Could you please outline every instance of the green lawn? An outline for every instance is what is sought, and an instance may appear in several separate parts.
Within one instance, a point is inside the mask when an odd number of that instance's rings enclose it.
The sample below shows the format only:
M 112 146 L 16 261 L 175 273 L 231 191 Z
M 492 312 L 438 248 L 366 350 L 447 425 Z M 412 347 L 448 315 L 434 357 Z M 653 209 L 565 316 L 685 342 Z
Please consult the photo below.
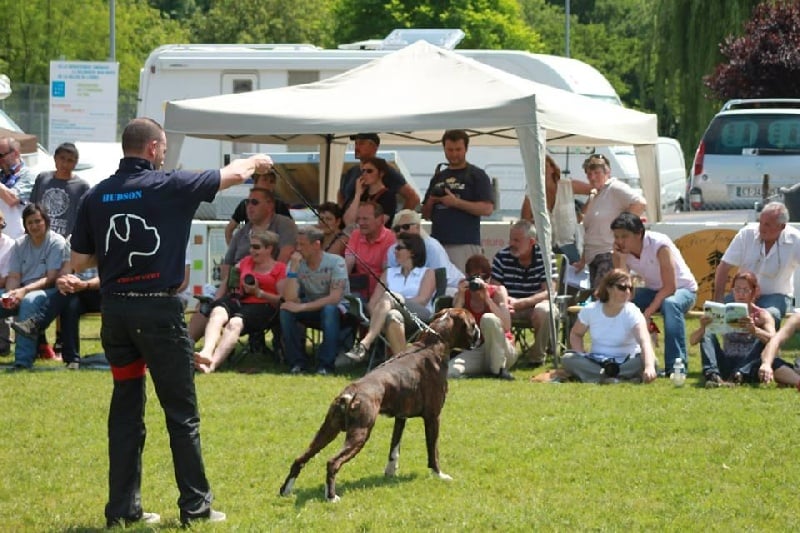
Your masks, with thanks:
M 306 447 L 322 420 L 329 402 L 351 378 L 279 375 L 271 364 L 251 358 L 241 364 L 269 371 L 250 375 L 232 371 L 197 377 L 206 465 L 219 509 L 228 513 L 228 523 L 198 529 L 257 531 L 528 531 L 532 530 L 771 531 L 796 529 L 796 482 L 800 477 L 800 464 L 794 461 L 798 392 L 773 386 L 706 390 L 700 384 L 698 353 L 692 350 L 688 385 L 678 389 L 662 379 L 651 385 L 534 384 L 527 381 L 531 372 L 515 371 L 516 382 L 472 378 L 452 382 L 442 418 L 440 457 L 443 470 L 455 478 L 451 483 L 434 479 L 427 471 L 422 423 L 415 419 L 408 424 L 397 479 L 383 478 L 392 422 L 381 418 L 363 452 L 343 468 L 338 478 L 339 504 L 329 504 L 323 499 L 325 462 L 341 446 L 338 440 L 308 464 L 288 499 L 277 495 L 292 459 Z M 106 488 L 106 415 L 112 381 L 107 371 L 0 372 L 2 445 L 0 449 L 0 529 L 4 531 L 81 531 L 102 528 Z M 177 498 L 163 417 L 151 385 L 147 416 L 149 432 L 144 457 L 143 501 L 146 509 L 162 513 L 162 529 L 178 528 Z M 85 341 L 84 354 L 98 349 L 96 341 Z M 57 363 L 37 362 L 37 368 L 58 368 Z

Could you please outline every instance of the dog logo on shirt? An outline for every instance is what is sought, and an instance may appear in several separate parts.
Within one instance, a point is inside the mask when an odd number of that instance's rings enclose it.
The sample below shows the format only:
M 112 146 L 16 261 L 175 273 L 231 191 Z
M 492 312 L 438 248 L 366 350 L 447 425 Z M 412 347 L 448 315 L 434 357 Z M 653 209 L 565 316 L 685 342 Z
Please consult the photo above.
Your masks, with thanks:
M 160 237 L 157 228 L 148 225 L 143 217 L 132 214 L 116 214 L 110 218 L 105 243 L 106 254 L 115 241 L 125 243 L 127 249 L 134 249 L 128 253 L 128 266 L 133 268 L 133 256 L 152 256 L 158 251 L 160 244 Z

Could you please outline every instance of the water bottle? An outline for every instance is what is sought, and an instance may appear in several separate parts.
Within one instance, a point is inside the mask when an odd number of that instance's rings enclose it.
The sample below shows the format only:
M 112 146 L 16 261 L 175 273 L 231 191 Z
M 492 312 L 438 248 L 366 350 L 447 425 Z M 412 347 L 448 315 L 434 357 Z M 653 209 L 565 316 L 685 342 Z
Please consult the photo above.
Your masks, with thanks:
M 686 375 L 683 361 L 680 357 L 675 360 L 673 367 L 673 371 L 670 378 L 672 382 L 676 387 L 680 387 L 684 385 L 686 379 Z

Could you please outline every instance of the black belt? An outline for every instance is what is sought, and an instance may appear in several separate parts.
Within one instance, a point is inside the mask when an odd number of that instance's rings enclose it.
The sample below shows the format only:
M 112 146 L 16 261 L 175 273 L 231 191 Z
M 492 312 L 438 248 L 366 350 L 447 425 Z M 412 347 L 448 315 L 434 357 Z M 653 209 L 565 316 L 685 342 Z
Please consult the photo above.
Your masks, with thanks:
M 142 292 L 136 291 L 120 292 L 116 292 L 112 293 L 113 296 L 126 298 L 131 297 L 137 298 L 138 297 L 169 297 L 174 296 L 178 293 L 175 289 L 171 289 L 166 291 Z

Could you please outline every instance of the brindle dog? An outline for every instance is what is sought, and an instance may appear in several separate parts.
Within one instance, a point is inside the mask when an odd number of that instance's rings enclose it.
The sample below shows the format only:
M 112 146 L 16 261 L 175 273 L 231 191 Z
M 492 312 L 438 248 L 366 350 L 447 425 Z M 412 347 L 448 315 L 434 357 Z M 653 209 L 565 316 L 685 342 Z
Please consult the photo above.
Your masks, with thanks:
M 463 309 L 452 308 L 439 311 L 430 322 L 431 331 L 425 331 L 416 342 L 344 389 L 332 402 L 325 419 L 307 450 L 293 462 L 289 474 L 280 489 L 280 494 L 286 496 L 291 493 L 294 483 L 304 465 L 343 431 L 346 435 L 343 449 L 327 462 L 326 497 L 329 501 L 339 501 L 335 488 L 335 477 L 342 465 L 358 454 L 366 443 L 379 414 L 395 417 L 388 463 L 385 470 L 385 476 L 393 476 L 397 470 L 400 443 L 407 418 L 422 417 L 424 421 L 429 468 L 439 478 L 448 480 L 452 478 L 439 469 L 437 440 L 438 442 L 440 413 L 444 404 L 448 386 L 447 381 L 448 363 L 452 349 L 466 349 L 475 345 L 481 333 L 470 312 Z

